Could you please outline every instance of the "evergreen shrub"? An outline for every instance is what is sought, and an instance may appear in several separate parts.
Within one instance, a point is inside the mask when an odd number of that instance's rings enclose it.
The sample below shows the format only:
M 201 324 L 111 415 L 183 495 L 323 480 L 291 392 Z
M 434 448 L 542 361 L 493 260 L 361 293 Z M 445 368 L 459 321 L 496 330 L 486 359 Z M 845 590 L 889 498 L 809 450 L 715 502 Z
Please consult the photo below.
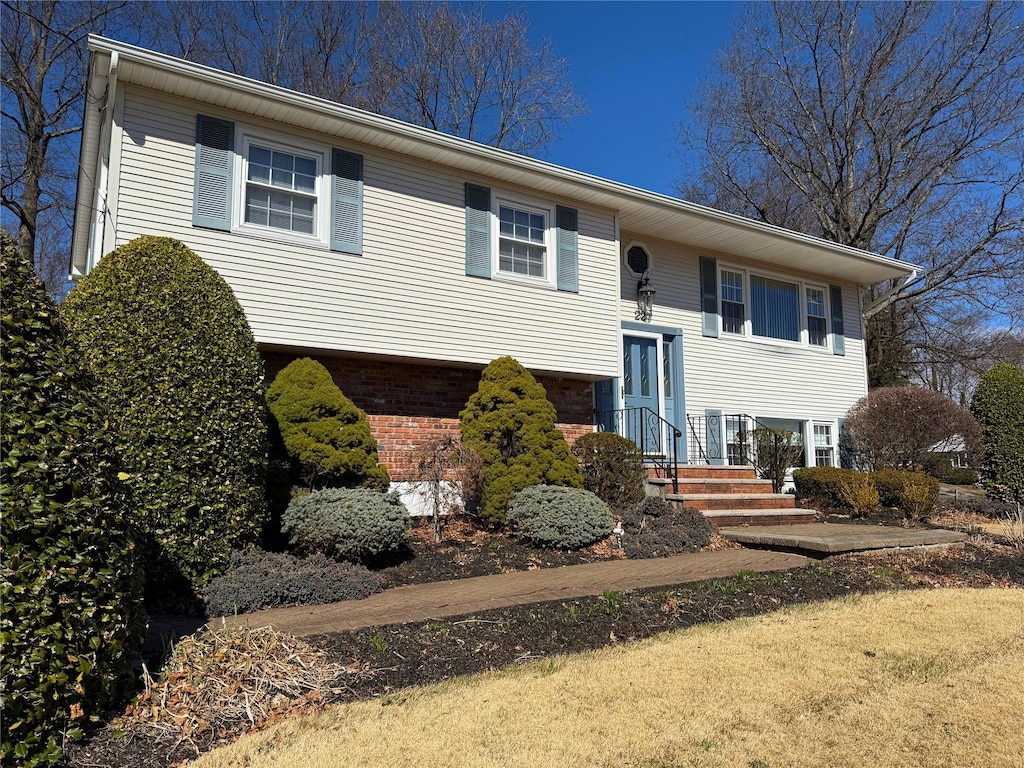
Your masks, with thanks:
M 600 540 L 611 534 L 614 525 L 609 507 L 592 492 L 576 488 L 542 485 L 534 485 L 516 493 L 508 510 L 508 518 L 519 535 L 537 546 L 562 549 L 578 549 Z
M 823 509 L 830 508 L 844 508 L 846 503 L 841 490 L 841 485 L 844 480 L 858 473 L 853 470 L 843 469 L 832 467 L 806 467 L 793 470 L 792 475 L 797 494 L 805 505 Z
M 955 485 L 975 485 L 978 481 L 978 474 L 975 470 L 965 467 L 950 467 L 940 479 L 948 483 Z
M 928 504 L 929 511 L 937 500 L 940 488 L 939 481 L 920 472 L 915 472 L 891 470 L 883 470 L 869 474 L 872 481 L 878 492 L 881 505 L 887 507 L 904 507 L 904 502 L 909 491 L 911 497 L 918 498 L 915 508 L 923 504 Z
M 212 616 L 224 616 L 250 612 L 272 607 L 296 604 L 312 605 L 364 598 L 383 589 L 378 577 L 363 565 L 337 561 L 319 552 L 300 558 L 284 553 L 274 553 L 254 548 L 233 553 L 227 572 L 211 581 L 205 591 L 208 614 Z
M 690 506 L 681 507 L 660 498 L 649 497 L 629 511 L 622 521 L 622 549 L 631 560 L 666 556 L 699 550 L 710 543 L 714 528 L 698 509 Z
M 0 707 L 3 719 L 0 760 L 5 765 L 36 766 L 52 764 L 61 757 L 62 734 L 77 736 L 86 717 L 101 714 L 133 680 L 132 664 L 140 648 L 144 623 L 141 608 L 141 579 L 117 470 L 114 442 L 102 404 L 93 394 L 95 385 L 68 342 L 58 311 L 27 260 L 20 256 L 12 239 L 0 233 L 0 273 L 3 352 L 0 364 L 0 454 L 4 458 L 0 488 L 0 541 L 4 563 L 0 575 Z
M 390 481 L 387 471 L 378 461 L 377 443 L 372 434 L 364 412 L 342 393 L 325 367 L 311 358 L 301 358 L 294 361 L 280 371 L 267 391 L 266 398 L 287 454 L 292 462 L 294 479 L 311 489 L 330 487 L 361 487 L 386 490 Z
M 998 501 L 1024 503 L 1024 370 L 1007 363 L 1001 363 L 994 366 L 982 376 L 971 403 L 971 410 L 982 426 L 984 457 L 981 474 L 983 485 L 989 498 Z
M 614 510 L 624 510 L 644 500 L 647 477 L 647 472 L 640 449 L 632 440 L 610 432 L 595 432 L 581 435 L 573 445 L 572 452 L 578 460 L 583 479 L 583 487 L 595 494 Z
M 850 510 L 852 517 L 865 517 L 877 513 L 879 509 L 880 495 L 872 480 L 872 476 L 866 473 L 852 472 L 839 479 L 838 486 L 843 502 L 842 507 Z
M 133 515 L 148 536 L 146 557 L 147 597 L 158 605 L 173 607 L 181 600 L 190 600 L 208 579 L 226 569 L 231 551 L 257 540 L 266 515 L 267 436 L 263 395 L 263 365 L 243 311 L 226 282 L 185 245 L 171 238 L 141 237 L 112 251 L 71 291 L 61 307 L 82 359 L 97 378 L 97 394 L 107 405 L 133 500 Z
M 347 560 L 367 560 L 398 550 L 405 541 L 411 522 L 408 511 L 397 493 L 386 494 L 369 489 L 328 488 L 295 498 L 289 505 L 283 517 L 282 530 L 289 535 L 290 544 L 301 552 L 319 552 Z
M 556 413 L 542 385 L 514 359 L 506 356 L 492 361 L 483 371 L 478 389 L 470 398 L 460 417 L 463 443 L 477 452 L 484 461 L 485 473 L 479 513 L 482 518 L 493 523 L 505 523 L 508 507 L 514 494 L 530 486 L 542 484 L 582 489 L 583 480 L 578 466 L 561 431 L 556 426 Z

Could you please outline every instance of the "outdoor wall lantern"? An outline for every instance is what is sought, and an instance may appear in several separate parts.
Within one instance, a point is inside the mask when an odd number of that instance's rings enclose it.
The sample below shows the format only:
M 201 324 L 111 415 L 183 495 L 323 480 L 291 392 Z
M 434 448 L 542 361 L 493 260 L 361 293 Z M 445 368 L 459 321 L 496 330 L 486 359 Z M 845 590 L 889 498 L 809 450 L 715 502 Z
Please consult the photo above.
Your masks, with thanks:
M 649 283 L 650 279 L 646 272 L 643 277 L 638 283 L 637 292 L 637 308 L 634 319 L 648 323 L 651 319 L 653 314 L 653 302 L 656 291 Z

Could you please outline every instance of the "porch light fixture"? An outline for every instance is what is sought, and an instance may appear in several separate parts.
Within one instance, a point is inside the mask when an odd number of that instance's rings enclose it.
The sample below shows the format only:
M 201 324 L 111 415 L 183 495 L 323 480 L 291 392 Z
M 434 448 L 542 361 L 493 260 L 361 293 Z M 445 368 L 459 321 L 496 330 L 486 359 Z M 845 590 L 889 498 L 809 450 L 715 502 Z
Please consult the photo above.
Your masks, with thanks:
M 650 277 L 645 273 L 643 278 L 638 282 L 637 293 L 637 309 L 635 315 L 635 319 L 639 321 L 648 322 L 651 320 L 653 313 L 653 301 L 656 290 L 649 285 Z

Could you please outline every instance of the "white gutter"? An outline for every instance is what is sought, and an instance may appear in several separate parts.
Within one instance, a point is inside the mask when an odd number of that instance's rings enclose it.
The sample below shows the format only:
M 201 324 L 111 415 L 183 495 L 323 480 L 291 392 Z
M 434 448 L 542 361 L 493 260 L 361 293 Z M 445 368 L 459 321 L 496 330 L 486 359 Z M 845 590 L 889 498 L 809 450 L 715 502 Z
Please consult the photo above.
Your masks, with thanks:
M 92 269 L 105 252 L 107 205 L 109 193 L 110 140 L 112 133 L 112 125 L 119 67 L 119 52 L 113 49 L 110 54 L 107 89 L 99 140 L 96 166 L 92 213 L 90 221 L 91 233 L 88 256 L 88 272 Z
M 923 272 L 922 268 L 914 266 L 911 273 L 898 281 L 895 285 L 883 294 L 875 299 L 869 304 L 862 308 L 862 315 L 866 320 L 892 303 L 892 298 L 909 285 L 915 282 Z

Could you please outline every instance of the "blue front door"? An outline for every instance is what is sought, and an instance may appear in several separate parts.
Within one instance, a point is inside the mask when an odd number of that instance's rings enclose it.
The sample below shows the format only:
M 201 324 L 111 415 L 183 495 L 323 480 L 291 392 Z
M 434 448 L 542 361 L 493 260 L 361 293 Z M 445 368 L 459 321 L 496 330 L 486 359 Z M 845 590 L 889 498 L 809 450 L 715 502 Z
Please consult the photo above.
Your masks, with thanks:
M 623 434 L 632 440 L 646 453 L 661 453 L 661 440 L 659 414 L 659 391 L 658 340 L 649 338 L 625 336 L 623 346 L 623 390 L 625 413 L 623 425 Z

